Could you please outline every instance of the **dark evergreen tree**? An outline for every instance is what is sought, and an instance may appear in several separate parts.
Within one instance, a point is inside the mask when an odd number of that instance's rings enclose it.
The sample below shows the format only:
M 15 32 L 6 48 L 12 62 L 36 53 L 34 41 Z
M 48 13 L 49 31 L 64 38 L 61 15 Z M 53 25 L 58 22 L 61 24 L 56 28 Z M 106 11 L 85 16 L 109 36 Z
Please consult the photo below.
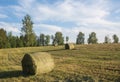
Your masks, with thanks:
M 6 48 L 8 45 L 7 41 L 8 42 L 7 38 L 7 34 L 5 30 L 4 29 L 0 29 L 0 48 Z

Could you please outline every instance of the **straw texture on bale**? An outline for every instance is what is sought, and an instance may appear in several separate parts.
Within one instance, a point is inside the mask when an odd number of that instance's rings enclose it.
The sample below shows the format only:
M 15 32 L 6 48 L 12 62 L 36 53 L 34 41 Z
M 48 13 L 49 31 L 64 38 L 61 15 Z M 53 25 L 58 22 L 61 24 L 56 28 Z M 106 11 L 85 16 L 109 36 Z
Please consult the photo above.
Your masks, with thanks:
M 58 44 L 54 44 L 55 47 L 59 45 Z
M 66 43 L 68 44 L 65 44 L 65 49 L 74 49 L 74 44 L 70 43 Z
M 28 53 L 24 55 L 24 56 L 21 62 L 22 63 L 22 67 L 23 73 L 29 75 L 33 75 L 37 74 L 46 73 L 52 71 L 54 67 L 54 61 L 50 54 L 49 54 L 45 52 L 36 52 L 38 53 L 28 54 Z

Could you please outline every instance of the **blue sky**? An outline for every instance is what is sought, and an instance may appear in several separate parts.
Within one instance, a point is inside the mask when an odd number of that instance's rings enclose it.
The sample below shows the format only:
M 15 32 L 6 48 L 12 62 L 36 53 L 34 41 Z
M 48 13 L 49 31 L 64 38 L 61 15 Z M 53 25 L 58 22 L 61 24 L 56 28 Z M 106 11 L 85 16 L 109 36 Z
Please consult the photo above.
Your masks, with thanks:
M 116 33 L 119 37 L 120 39 L 120 4 L 120 0 L 0 0 L 0 28 L 4 28 L 6 31 L 11 32 L 9 31 L 13 32 L 14 35 L 20 35 L 20 31 L 22 26 L 22 21 L 21 21 L 26 14 L 28 14 L 31 16 L 32 20 L 34 23 L 34 30 L 37 35 L 38 35 L 41 33 L 53 35 L 51 34 L 55 34 L 56 31 L 60 31 L 62 32 L 64 36 L 69 36 L 70 38 L 69 42 L 75 42 L 77 34 L 78 34 L 81 30 L 84 34 L 85 32 L 86 42 L 88 37 L 91 32 L 96 32 L 98 39 L 99 42 L 103 42 L 104 40 L 104 36 L 109 36 L 112 40 L 112 35 Z

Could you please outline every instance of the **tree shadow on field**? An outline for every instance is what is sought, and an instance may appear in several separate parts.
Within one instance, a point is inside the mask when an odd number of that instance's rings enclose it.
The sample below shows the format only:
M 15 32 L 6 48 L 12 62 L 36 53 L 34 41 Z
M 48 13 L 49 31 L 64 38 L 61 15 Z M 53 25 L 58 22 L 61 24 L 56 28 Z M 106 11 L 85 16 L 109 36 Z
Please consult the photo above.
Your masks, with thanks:
M 10 78 L 15 77 L 24 76 L 24 75 L 21 70 L 16 70 L 14 71 L 6 71 L 0 72 L 0 78 Z

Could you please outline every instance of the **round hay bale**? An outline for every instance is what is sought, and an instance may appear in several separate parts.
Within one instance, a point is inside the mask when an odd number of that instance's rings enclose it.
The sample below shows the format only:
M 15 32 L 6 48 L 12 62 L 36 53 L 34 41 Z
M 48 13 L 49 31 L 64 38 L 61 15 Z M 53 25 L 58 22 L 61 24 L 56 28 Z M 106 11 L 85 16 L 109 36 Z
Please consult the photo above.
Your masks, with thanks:
M 28 54 L 28 53 L 24 55 L 24 56 L 21 62 L 22 63 L 22 67 L 23 73 L 29 75 L 33 75 L 37 74 L 46 73 L 52 71 L 54 67 L 54 61 L 50 54 L 49 54 L 45 52 L 36 52 L 38 53 Z
M 65 44 L 65 49 L 74 49 L 74 44 L 70 43 L 66 43 L 68 44 Z
M 54 44 L 53 43 L 54 47 L 58 46 L 58 44 Z

